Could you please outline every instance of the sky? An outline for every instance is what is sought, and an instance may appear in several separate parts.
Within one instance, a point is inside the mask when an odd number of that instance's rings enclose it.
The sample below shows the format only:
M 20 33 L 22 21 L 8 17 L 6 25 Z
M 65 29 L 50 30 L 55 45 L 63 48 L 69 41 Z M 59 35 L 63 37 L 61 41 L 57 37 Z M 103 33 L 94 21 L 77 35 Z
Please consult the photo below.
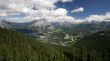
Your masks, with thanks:
M 58 7 L 62 7 L 66 8 L 69 12 L 74 9 L 81 7 L 85 9 L 84 10 L 83 13 L 77 13 L 79 14 L 75 13 L 69 13 L 69 15 L 71 15 L 77 18 L 84 18 L 89 16 L 90 15 L 102 15 L 110 11 L 110 0 L 76 0 L 70 3 L 64 3 L 64 4 L 60 2 L 58 3 L 57 4 Z
M 110 0 L 0 0 L 0 19 L 4 19 L 5 18 L 10 20 L 8 21 L 21 22 L 25 22 L 35 20 L 40 20 L 44 19 L 48 21 L 66 21 L 71 22 L 71 21 L 75 22 L 92 21 L 110 21 Z

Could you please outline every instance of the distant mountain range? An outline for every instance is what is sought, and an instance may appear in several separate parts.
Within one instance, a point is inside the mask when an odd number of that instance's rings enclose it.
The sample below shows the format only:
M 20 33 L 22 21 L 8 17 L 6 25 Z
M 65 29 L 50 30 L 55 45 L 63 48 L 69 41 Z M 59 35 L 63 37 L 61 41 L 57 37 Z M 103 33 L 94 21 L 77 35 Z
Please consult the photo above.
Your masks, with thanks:
M 83 22 L 78 24 L 66 22 L 55 22 L 39 21 L 35 21 L 24 23 L 15 23 L 2 20 L 1 22 L 0 20 L 0 27 L 3 27 L 1 28 L 0 29 L 0 49 L 2 61 L 6 60 L 15 60 L 16 58 L 16 61 L 29 60 L 48 61 L 48 59 L 52 61 L 74 61 L 72 60 L 79 61 L 93 61 L 91 60 L 98 61 L 109 61 L 110 59 L 110 54 L 109 49 L 110 49 L 109 45 L 110 41 L 110 22 Z M 43 38 L 43 41 L 43 42 L 46 41 L 47 43 L 48 44 L 44 43 L 42 43 L 38 41 L 42 41 L 42 40 L 36 40 L 40 37 Z M 26 35 L 34 37 L 36 39 L 32 39 L 32 38 L 25 36 Z M 51 27 L 50 26 L 54 27 L 54 29 L 52 28 L 51 30 L 47 28 Z M 22 32 L 21 33 L 25 34 L 25 35 L 19 34 L 19 33 L 18 32 Z M 7 30 L 9 29 L 14 29 L 14 30 Z M 2 29 L 4 28 L 9 28 L 7 29 Z M 12 59 L 9 57 L 13 57 Z M 17 32 L 13 31 L 16 30 Z M 7 58 L 7 57 L 10 58 L 8 59 Z M 36 58 L 37 56 L 37 60 Z M 92 60 L 91 58 L 92 56 Z
M 51 22 L 44 20 L 34 20 L 29 22 L 21 23 L 10 22 L 7 20 L 0 20 L 0 27 L 5 28 L 11 29 L 15 29 L 15 30 L 24 34 L 32 37 L 38 39 L 48 40 L 48 42 L 51 41 L 53 41 L 49 43 L 53 43 L 56 44 L 56 41 L 58 45 L 59 43 L 62 44 L 63 42 L 63 45 L 69 41 L 73 41 L 74 38 L 76 41 L 76 38 L 82 37 L 86 35 L 90 35 L 106 29 L 110 29 L 110 22 L 104 21 L 103 22 L 95 21 L 88 22 L 88 21 L 81 22 L 81 23 L 64 21 L 60 22 L 62 21 L 58 22 Z M 66 35 L 70 35 L 67 37 L 69 37 L 68 41 L 64 39 Z
M 59 21 L 61 22 L 51 22 L 44 20 L 35 20 L 28 22 L 22 23 L 10 22 L 7 20 L 0 20 L 0 27 L 8 28 L 6 27 L 11 28 L 9 27 L 14 28 L 20 28 L 18 29 L 23 28 L 34 28 L 35 29 L 36 28 L 41 29 L 45 29 L 49 30 L 62 28 L 67 27 L 73 29 L 77 29 L 75 30 L 79 29 L 82 30 L 82 29 L 86 30 L 90 30 L 103 29 L 110 28 L 109 25 L 110 27 L 110 22 L 108 21 L 101 21 L 103 22 L 96 21 L 92 21 L 90 22 L 86 21 L 78 23 L 76 22 L 75 22 L 61 21 L 63 22 Z

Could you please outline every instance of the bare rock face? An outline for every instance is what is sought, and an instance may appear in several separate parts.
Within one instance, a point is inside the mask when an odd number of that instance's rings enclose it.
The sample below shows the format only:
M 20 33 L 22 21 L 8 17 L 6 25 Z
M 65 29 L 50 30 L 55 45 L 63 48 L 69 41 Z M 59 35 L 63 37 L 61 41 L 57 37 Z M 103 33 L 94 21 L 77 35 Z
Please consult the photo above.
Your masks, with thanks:
M 0 27 L 3 28 L 9 28 L 10 26 L 8 22 L 4 20 L 0 20 Z

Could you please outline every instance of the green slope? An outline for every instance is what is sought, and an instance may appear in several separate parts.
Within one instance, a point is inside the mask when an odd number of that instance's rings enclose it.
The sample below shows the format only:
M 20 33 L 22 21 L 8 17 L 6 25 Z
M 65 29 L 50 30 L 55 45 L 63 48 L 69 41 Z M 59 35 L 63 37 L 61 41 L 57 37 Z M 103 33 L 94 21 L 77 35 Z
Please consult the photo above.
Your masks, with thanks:
M 105 30 L 98 32 L 94 34 L 86 36 L 80 40 L 75 43 L 74 46 L 73 50 L 73 54 L 75 61 L 110 61 L 110 30 Z
M 65 55 L 64 55 L 62 51 L 59 51 L 54 49 L 50 47 L 45 44 L 39 42 L 35 40 L 32 40 L 32 39 L 28 37 L 18 33 L 12 30 L 9 30 L 0 28 L 0 61 L 67 61 L 70 59 L 67 59 Z
M 104 30 L 99 32 L 98 32 L 94 34 L 87 36 L 84 37 L 84 38 L 77 42 L 77 45 L 85 46 L 85 47 L 94 49 L 98 49 L 102 50 L 103 48 L 103 50 L 107 49 L 105 50 L 110 49 L 110 30 Z

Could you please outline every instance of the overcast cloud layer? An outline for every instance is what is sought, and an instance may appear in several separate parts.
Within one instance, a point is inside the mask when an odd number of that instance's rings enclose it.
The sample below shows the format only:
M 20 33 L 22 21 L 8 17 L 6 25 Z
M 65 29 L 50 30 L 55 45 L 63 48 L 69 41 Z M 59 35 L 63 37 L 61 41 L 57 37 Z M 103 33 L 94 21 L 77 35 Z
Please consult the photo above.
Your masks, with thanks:
M 60 2 L 59 1 L 63 3 L 69 2 L 70 3 L 74 1 L 72 0 L 0 0 L 0 17 L 4 17 L 16 22 L 24 22 L 32 20 L 35 20 L 33 19 L 38 20 L 45 19 L 49 21 L 71 21 L 75 22 L 90 21 L 109 21 L 110 19 L 110 14 L 109 12 L 104 15 L 92 15 L 87 18 L 83 19 L 75 19 L 74 17 L 70 16 L 68 16 L 68 13 L 69 11 L 64 8 L 59 8 L 54 4 L 56 3 Z M 84 8 L 85 7 L 80 7 L 76 9 L 73 9 L 73 11 L 71 11 L 71 13 L 80 13 L 82 12 L 83 14 Z M 20 19 L 22 21 L 17 21 Z

